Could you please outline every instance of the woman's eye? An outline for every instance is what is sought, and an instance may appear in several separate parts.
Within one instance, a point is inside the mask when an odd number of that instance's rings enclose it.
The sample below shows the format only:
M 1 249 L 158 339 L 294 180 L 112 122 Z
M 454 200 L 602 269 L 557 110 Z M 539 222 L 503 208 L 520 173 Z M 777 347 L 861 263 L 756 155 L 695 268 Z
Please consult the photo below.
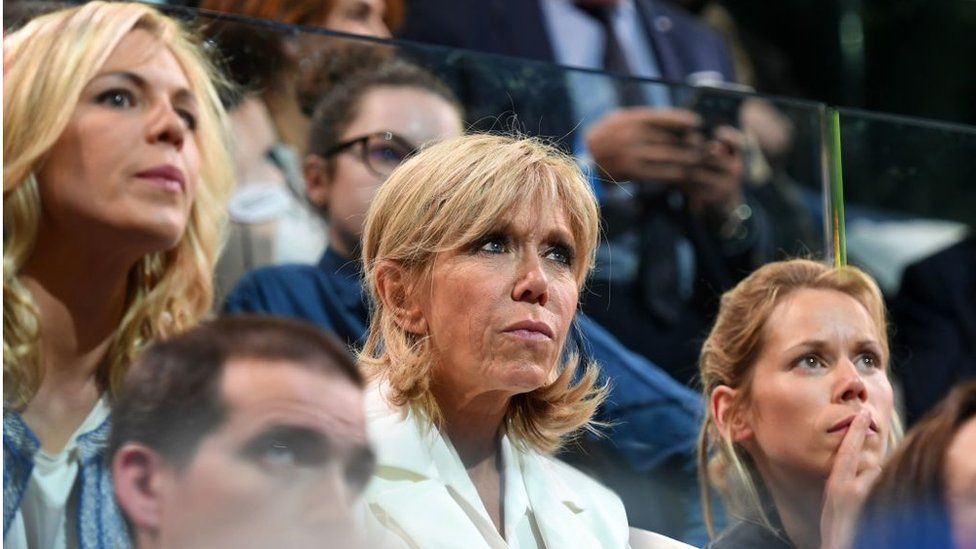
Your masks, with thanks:
M 500 254 L 506 252 L 508 243 L 507 239 L 500 235 L 491 235 L 479 241 L 477 251 L 495 254 Z
M 178 115 L 182 118 L 187 128 L 192 131 L 196 129 L 197 125 L 197 120 L 196 115 L 192 112 L 188 110 L 182 109 L 177 110 Z
M 881 362 L 874 354 L 868 353 L 860 356 L 856 359 L 857 366 L 867 369 L 873 369 L 881 367 Z
M 562 245 L 557 245 L 549 248 L 546 253 L 545 257 L 568 266 L 572 265 L 574 257 L 573 251 L 569 247 Z
M 805 355 L 798 360 L 794 365 L 801 368 L 810 369 L 814 369 L 824 367 L 824 363 L 820 358 L 815 355 Z
M 131 107 L 136 103 L 132 93 L 123 89 L 113 89 L 102 93 L 97 96 L 97 102 L 103 104 L 113 107 L 120 108 L 126 108 Z

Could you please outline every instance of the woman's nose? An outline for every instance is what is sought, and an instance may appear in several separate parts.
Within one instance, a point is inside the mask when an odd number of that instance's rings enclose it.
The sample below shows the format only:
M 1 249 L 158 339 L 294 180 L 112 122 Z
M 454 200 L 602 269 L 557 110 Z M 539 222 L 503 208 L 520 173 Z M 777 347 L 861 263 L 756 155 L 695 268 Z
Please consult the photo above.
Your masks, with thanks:
M 541 259 L 534 254 L 524 254 L 519 263 L 515 283 L 513 288 L 512 297 L 515 301 L 524 301 L 545 306 L 548 300 L 549 282 L 548 276 L 544 269 Z
M 164 143 L 173 145 L 177 151 L 181 151 L 184 143 L 185 135 L 187 130 L 186 123 L 180 114 L 172 105 L 167 103 L 163 104 L 159 104 L 152 112 L 148 130 L 148 139 L 150 143 Z
M 863 402 L 867 400 L 867 389 L 860 372 L 858 370 L 856 365 L 847 358 L 843 358 L 837 366 L 835 371 L 839 377 L 834 392 L 834 400 L 837 402 L 844 402 L 852 400 L 859 400 Z

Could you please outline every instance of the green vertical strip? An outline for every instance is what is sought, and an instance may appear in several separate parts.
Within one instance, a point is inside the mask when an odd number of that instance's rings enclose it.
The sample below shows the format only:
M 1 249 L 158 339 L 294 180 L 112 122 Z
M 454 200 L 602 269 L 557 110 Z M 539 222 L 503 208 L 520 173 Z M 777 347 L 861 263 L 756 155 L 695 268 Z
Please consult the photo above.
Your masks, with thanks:
M 831 224 L 834 266 L 847 266 L 847 258 L 842 169 L 842 154 L 840 120 L 839 112 L 835 109 L 827 108 L 827 122 L 830 180 L 830 197 L 829 204 Z

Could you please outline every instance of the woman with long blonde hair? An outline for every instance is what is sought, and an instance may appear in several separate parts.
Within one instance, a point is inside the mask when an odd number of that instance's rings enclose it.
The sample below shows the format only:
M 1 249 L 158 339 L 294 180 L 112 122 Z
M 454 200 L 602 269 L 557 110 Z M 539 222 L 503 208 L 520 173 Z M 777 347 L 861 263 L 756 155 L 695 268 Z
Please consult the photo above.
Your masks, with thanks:
M 723 295 L 718 316 L 701 352 L 700 373 L 708 409 L 699 444 L 699 466 L 707 526 L 712 531 L 708 485 L 719 490 L 732 517 L 732 525 L 709 545 L 715 548 L 760 547 L 837 548 L 851 543 L 858 509 L 888 453 L 900 437 L 900 423 L 894 410 L 892 387 L 889 380 L 889 352 L 883 299 L 875 281 L 854 267 L 833 268 L 813 261 L 797 259 L 766 264 Z
M 102 458 L 111 403 L 131 360 L 147 343 L 193 326 L 211 306 L 213 268 L 221 242 L 224 202 L 232 178 L 227 152 L 225 115 L 212 79 L 215 73 L 193 39 L 174 21 L 141 4 L 94 2 L 40 16 L 4 38 L 4 253 L 3 257 L 4 321 L 4 541 L 12 547 L 118 546 L 127 544 L 124 526 L 113 503 L 110 482 Z

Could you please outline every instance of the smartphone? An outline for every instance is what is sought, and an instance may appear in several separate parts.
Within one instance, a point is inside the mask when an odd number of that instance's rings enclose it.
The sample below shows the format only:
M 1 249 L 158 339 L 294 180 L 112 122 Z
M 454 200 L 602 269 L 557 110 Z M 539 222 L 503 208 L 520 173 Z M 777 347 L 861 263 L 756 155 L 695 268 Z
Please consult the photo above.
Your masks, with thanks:
M 699 114 L 702 120 L 702 132 L 709 138 L 714 137 L 715 129 L 721 126 L 739 127 L 739 113 L 744 99 L 743 95 L 731 91 L 709 87 L 702 87 L 696 89 L 691 100 L 687 106 L 687 108 Z

